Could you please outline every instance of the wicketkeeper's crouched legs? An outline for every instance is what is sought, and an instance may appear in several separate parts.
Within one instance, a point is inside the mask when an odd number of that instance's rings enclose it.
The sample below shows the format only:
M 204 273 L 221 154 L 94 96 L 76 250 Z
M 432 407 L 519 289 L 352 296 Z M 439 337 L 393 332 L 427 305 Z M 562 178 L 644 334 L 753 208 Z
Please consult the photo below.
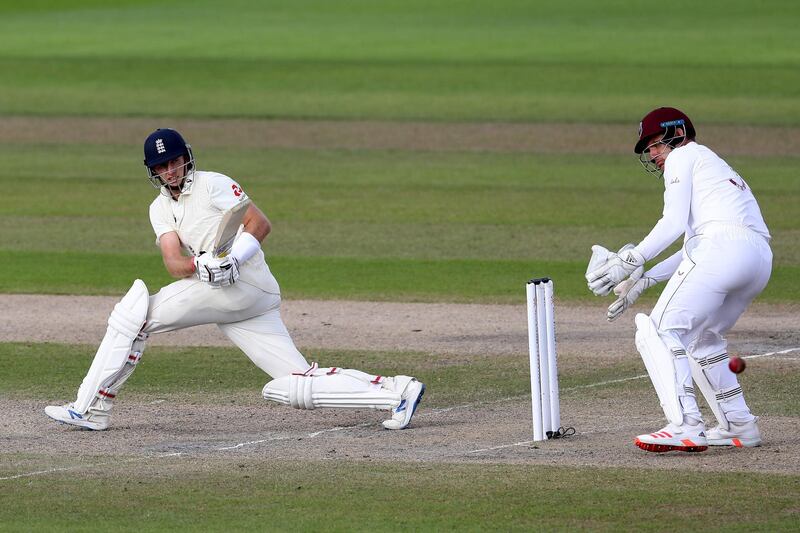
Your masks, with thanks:
M 57 421 L 94 430 L 102 430 L 107 428 L 114 399 L 118 391 L 134 370 L 144 350 L 147 337 L 142 331 L 147 315 L 149 300 L 148 290 L 142 280 L 136 280 L 128 292 L 115 307 L 109 318 L 106 333 L 97 351 L 91 366 L 78 391 L 76 402 L 62 406 L 48 406 L 45 410 L 46 414 Z
M 319 368 L 314 364 L 304 372 L 293 373 L 273 380 L 264 387 L 263 396 L 267 399 L 292 406 L 298 409 L 312 409 L 324 407 L 343 408 L 367 408 L 392 410 L 392 417 L 382 423 L 386 429 L 403 429 L 407 427 L 425 391 L 425 385 L 411 376 L 396 376 L 392 377 L 373 375 L 352 369 L 330 368 Z
M 637 328 L 636 337 L 636 346 L 641 355 L 668 421 L 667 426 L 653 433 L 639 435 L 634 441 L 637 446 L 647 451 L 655 452 L 678 451 L 695 452 L 707 450 L 708 445 L 705 433 L 705 427 L 697 405 L 686 351 L 678 341 L 668 332 L 659 331 L 649 316 L 639 313 L 635 319 Z

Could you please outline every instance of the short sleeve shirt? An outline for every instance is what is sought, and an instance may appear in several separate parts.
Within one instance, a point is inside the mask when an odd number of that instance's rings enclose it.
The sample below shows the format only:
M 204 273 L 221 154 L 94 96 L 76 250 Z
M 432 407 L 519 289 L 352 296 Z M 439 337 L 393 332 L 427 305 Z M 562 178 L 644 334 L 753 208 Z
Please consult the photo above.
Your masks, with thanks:
M 229 177 L 215 172 L 195 171 L 191 182 L 176 200 L 161 194 L 150 205 L 150 220 L 156 236 L 156 244 L 158 244 L 161 236 L 172 231 L 176 232 L 184 249 L 195 256 L 212 250 L 215 235 L 224 213 L 233 206 L 247 199 L 247 195 L 239 185 Z

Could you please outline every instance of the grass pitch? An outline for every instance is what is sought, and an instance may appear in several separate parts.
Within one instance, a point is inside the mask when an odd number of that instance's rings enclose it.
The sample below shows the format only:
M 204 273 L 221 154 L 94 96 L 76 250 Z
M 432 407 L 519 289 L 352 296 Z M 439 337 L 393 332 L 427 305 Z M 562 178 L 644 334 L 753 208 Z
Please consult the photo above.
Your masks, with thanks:
M 391 0 L 377 3 L 360 0 L 338 2 L 312 1 L 227 2 L 225 10 L 211 0 L 148 1 L 127 0 L 108 5 L 91 0 L 62 3 L 43 1 L 2 3 L 0 30 L 4 36 L 0 62 L 0 114 L 38 114 L 229 117 L 364 118 L 446 120 L 585 121 L 634 123 L 656 102 L 672 102 L 700 122 L 797 125 L 796 100 L 800 92 L 800 58 L 796 34 L 800 12 L 796 1 L 760 2 L 757 9 L 745 1 L 673 2 L 656 17 L 644 15 L 643 6 L 634 2 L 601 3 L 583 0 L 561 5 L 541 1 L 507 0 L 489 2 L 457 0 L 437 2 Z
M 194 149 L 203 168 L 218 169 L 236 177 L 273 222 L 274 229 L 263 248 L 287 297 L 423 301 L 519 302 L 520 284 L 532 277 L 555 276 L 560 299 L 590 299 L 583 276 L 591 245 L 598 242 L 613 248 L 642 239 L 660 216 L 663 185 L 643 173 L 634 159 L 627 156 L 550 155 L 351 150 L 237 150 L 218 148 Z M 0 249 L 14 254 L 10 275 L 0 279 L 0 291 L 9 292 L 120 294 L 138 276 L 153 288 L 170 281 L 163 268 L 146 211 L 156 192 L 146 179 L 133 147 L 78 144 L 60 147 L 0 147 L 6 164 L 0 171 L 0 182 L 6 194 L 0 200 L 1 218 L 12 231 L 0 233 Z M 774 237 L 775 267 L 771 283 L 761 298 L 770 301 L 794 301 L 800 296 L 797 285 L 800 206 L 795 200 L 800 188 L 794 176 L 796 158 L 737 157 L 731 161 L 754 188 Z M 43 205 L 40 198 L 58 198 Z
M 542 465 L 564 453 L 576 458 L 573 443 L 549 443 L 523 452 L 538 464 L 464 458 L 450 448 L 451 459 L 436 459 L 429 441 L 417 441 L 422 434 L 439 431 L 429 413 L 469 404 L 510 408 L 509 396 L 527 405 L 527 371 L 524 358 L 485 355 L 442 360 L 424 353 L 338 352 L 314 350 L 315 357 L 389 373 L 409 367 L 430 386 L 422 413 L 414 428 L 402 433 L 391 461 L 376 455 L 380 441 L 395 435 L 350 426 L 320 443 L 328 458 L 277 459 L 269 453 L 276 446 L 312 446 L 314 435 L 291 429 L 304 418 L 293 409 L 260 404 L 257 393 L 265 378 L 238 350 L 214 348 L 189 349 L 151 348 L 125 389 L 123 404 L 146 405 L 159 397 L 162 409 L 194 405 L 208 408 L 197 432 L 172 427 L 154 442 L 146 433 L 138 445 L 119 440 L 142 424 L 129 422 L 130 412 L 118 414 L 117 426 L 105 433 L 71 431 L 53 426 L 40 411 L 47 398 L 71 396 L 91 357 L 92 347 L 51 344 L 1 344 L 0 365 L 5 369 L 2 401 L 12 413 L 35 409 L 38 416 L 25 416 L 25 423 L 49 429 L 44 437 L 56 448 L 70 447 L 70 453 L 16 452 L 0 454 L 0 518 L 4 530 L 56 529 L 80 531 L 95 527 L 96 508 L 76 503 L 102 497 L 104 502 L 103 522 L 113 521 L 124 531 L 268 529 L 389 531 L 458 529 L 493 530 L 615 530 L 632 528 L 656 532 L 680 510 L 707 529 L 788 531 L 794 529 L 798 493 L 797 474 L 697 471 L 687 466 L 669 468 L 669 459 L 629 448 L 630 455 L 641 454 L 642 467 Z M 652 404 L 654 395 L 646 380 L 610 383 L 597 388 L 586 385 L 641 373 L 639 360 L 602 361 L 590 368 L 572 354 L 561 360 L 563 397 L 567 418 L 582 417 L 574 409 L 592 409 L 619 395 Z M 800 406 L 791 391 L 798 372 L 761 362 L 742 375 L 752 407 L 769 419 L 800 417 Z M 709 457 L 673 457 L 699 466 L 719 460 L 738 461 L 756 460 L 759 453 L 782 451 L 773 443 L 769 450 L 708 452 Z M 246 430 L 239 426 L 247 418 L 233 418 L 221 425 L 213 409 L 223 404 L 234 410 L 255 409 L 259 416 Z M 250 452 L 220 447 L 243 437 L 263 443 Z M 96 448 L 114 439 L 133 453 L 104 454 Z M 348 455 L 347 440 L 364 441 L 358 455 Z M 267 419 L 281 420 L 278 432 L 264 427 Z M 18 439 L 29 430 L 18 427 L 8 438 Z M 592 435 L 579 430 L 578 440 L 592 442 Z M 164 423 L 157 415 L 140 427 Z M 439 417 L 444 428 L 461 422 Z M 727 494 L 726 498 L 710 501 L 708 494 Z M 595 416 L 607 416 L 601 407 Z
M 719 531 L 794 531 L 798 493 L 796 477 L 747 474 L 712 476 L 689 472 L 670 473 L 666 484 L 664 473 L 626 469 L 566 468 L 495 465 L 450 465 L 441 470 L 418 464 L 346 463 L 339 462 L 279 463 L 208 461 L 203 468 L 189 473 L 167 460 L 115 478 L 113 490 L 103 473 L 92 473 L 77 480 L 72 475 L 58 474 L 46 480 L 20 480 L 0 485 L 0 495 L 15 504 L 0 510 L 5 530 L 55 529 L 75 531 L 92 530 L 97 510 L 74 502 L 101 499 L 105 502 L 103 521 L 113 520 L 120 531 L 163 531 L 179 529 L 210 531 L 252 530 L 341 531 L 439 531 L 445 529 L 528 531 L 620 530 L 663 531 L 663 524 L 675 520 L 675 512 L 689 513 L 699 529 Z M 727 494 L 711 505 L 707 506 L 708 494 Z M 49 509 L 48 516 L 40 513 L 43 506 Z
M 175 0 L 71 1 L 31 0 L 23 2 L 0 1 L 0 117 L 151 117 L 153 128 L 177 117 L 481 122 L 620 123 L 632 125 L 654 105 L 677 105 L 701 124 L 724 124 L 746 136 L 748 125 L 800 126 L 797 103 L 800 92 L 800 6 L 789 0 L 677 2 L 653 12 L 634 2 L 388 1 L 226 2 Z M 332 530 L 621 530 L 662 530 L 680 514 L 704 530 L 796 530 L 798 490 L 797 474 L 701 473 L 663 460 L 660 470 L 510 464 L 417 462 L 412 432 L 403 463 L 342 457 L 299 461 L 193 456 L 180 458 L 101 456 L 71 444 L 70 453 L 0 453 L 0 530 L 93 530 L 110 524 L 122 531 L 265 529 Z M 591 243 L 618 245 L 641 238 L 659 216 L 661 189 L 629 156 L 553 155 L 347 150 L 239 150 L 196 145 L 203 167 L 228 173 L 240 180 L 276 225 L 265 249 L 287 297 L 474 302 L 519 302 L 524 279 L 557 273 L 558 297 L 569 301 L 590 297 L 581 278 Z M 5 257 L 0 293 L 119 294 L 138 276 L 154 287 L 167 282 L 146 217 L 154 192 L 144 180 L 139 143 L 127 145 L 110 136 L 100 145 L 76 138 L 62 145 L 12 142 L 0 147 L 0 249 Z M 156 395 L 201 406 L 259 389 L 264 378 L 235 350 L 152 350 L 124 392 L 131 401 L 146 401 Z M 399 360 L 431 385 L 425 403 L 435 409 L 526 394 L 525 361 L 502 357 L 472 359 L 444 365 L 435 354 L 321 353 L 340 363 L 392 372 Z M 755 191 L 774 236 L 775 272 L 762 301 L 799 301 L 797 156 L 776 158 L 743 157 L 729 159 Z M 1 343 L 0 402 L 40 412 L 45 395 L 71 396 L 95 347 Z M 797 420 L 796 371 L 790 362 L 778 367 L 753 365 L 746 373 L 749 400 L 759 412 L 791 422 Z M 642 380 L 566 393 L 564 401 L 595 406 L 595 417 L 609 415 L 608 397 L 652 404 L 652 390 Z M 561 370 L 564 390 L 642 372 L 632 361 L 597 368 L 594 360 L 566 357 Z M 106 502 L 100 519 L 94 501 Z M 44 470 L 43 476 L 14 476 Z

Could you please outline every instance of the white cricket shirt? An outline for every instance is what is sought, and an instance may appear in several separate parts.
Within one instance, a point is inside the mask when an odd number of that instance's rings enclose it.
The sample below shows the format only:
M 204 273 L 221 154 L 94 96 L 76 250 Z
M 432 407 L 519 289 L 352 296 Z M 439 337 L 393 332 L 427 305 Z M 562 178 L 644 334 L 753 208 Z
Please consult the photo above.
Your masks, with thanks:
M 226 175 L 205 171 L 195 171 L 191 177 L 192 182 L 187 184 L 176 201 L 162 193 L 151 203 L 149 211 L 150 221 L 156 235 L 156 246 L 161 236 L 169 232 L 176 232 L 180 240 L 182 248 L 192 255 L 197 256 L 204 252 L 211 253 L 217 229 L 225 212 L 238 203 L 245 200 L 249 197 L 236 182 Z M 245 263 L 248 268 L 242 270 L 242 280 L 250 282 L 267 292 L 279 294 L 279 288 L 265 261 L 263 251 L 259 251 Z
M 691 142 L 683 146 L 673 149 L 666 159 L 664 169 L 664 205 L 662 217 L 648 234 L 636 247 L 646 260 L 656 257 L 685 232 L 687 238 L 702 233 L 704 226 L 715 223 L 730 224 L 746 227 L 770 240 L 770 236 L 758 205 L 749 187 L 740 175 L 710 149 L 695 142 Z

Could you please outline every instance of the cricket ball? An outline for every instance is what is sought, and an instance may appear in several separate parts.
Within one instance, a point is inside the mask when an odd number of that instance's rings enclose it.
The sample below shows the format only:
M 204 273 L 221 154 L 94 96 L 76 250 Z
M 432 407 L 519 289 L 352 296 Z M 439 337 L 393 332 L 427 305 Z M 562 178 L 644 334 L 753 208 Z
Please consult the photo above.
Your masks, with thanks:
M 738 374 L 744 371 L 746 367 L 745 361 L 741 357 L 735 356 L 730 358 L 728 366 L 733 373 Z

